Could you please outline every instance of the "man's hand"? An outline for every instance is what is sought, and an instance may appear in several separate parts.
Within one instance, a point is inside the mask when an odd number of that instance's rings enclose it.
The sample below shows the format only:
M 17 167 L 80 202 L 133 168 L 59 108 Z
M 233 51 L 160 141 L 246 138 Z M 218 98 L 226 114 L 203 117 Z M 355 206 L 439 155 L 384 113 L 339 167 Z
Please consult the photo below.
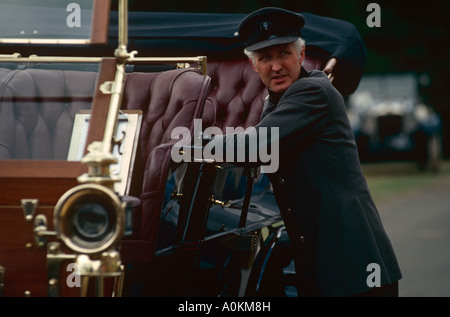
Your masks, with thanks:
M 329 78 L 331 82 L 335 79 L 334 78 L 333 70 L 337 62 L 337 59 L 333 57 L 327 63 L 323 70 L 324 73 L 328 75 L 328 79 Z

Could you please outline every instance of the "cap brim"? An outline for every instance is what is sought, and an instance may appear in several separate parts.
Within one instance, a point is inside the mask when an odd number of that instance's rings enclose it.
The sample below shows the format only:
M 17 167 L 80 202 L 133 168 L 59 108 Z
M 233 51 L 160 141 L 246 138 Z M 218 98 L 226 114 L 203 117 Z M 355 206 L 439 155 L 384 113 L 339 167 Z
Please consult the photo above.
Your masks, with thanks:
M 271 46 L 281 44 L 285 44 L 293 42 L 300 38 L 298 37 L 300 36 L 289 36 L 285 37 L 277 37 L 269 39 L 250 45 L 246 48 L 247 51 L 252 52 Z

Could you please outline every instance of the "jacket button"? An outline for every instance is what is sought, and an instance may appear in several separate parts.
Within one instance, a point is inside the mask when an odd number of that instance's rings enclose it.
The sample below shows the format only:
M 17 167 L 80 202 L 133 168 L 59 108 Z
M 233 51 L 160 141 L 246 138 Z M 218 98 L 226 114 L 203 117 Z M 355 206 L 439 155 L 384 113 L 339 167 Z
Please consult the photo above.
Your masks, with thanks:
M 279 177 L 279 182 L 280 184 L 284 184 L 285 181 L 284 180 L 282 177 Z
M 286 210 L 288 214 L 292 213 L 292 209 L 291 208 L 287 208 L 287 210 Z
M 304 237 L 302 236 L 299 237 L 299 242 L 302 244 L 304 244 L 306 241 Z

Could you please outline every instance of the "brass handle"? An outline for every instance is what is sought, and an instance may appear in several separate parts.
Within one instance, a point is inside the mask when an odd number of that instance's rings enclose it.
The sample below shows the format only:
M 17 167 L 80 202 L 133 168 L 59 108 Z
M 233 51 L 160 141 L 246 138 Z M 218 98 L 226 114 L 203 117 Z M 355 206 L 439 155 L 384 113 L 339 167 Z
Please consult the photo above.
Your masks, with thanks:
M 231 201 L 229 200 L 224 202 L 219 200 L 214 199 L 214 196 L 210 198 L 210 202 L 214 204 L 219 205 L 223 208 L 228 207 L 231 205 Z
M 173 192 L 172 194 L 171 192 L 171 196 L 170 199 L 179 199 L 184 195 L 181 193 Z
M 57 236 L 56 232 L 52 231 L 48 231 L 47 223 L 47 219 L 45 215 L 40 214 L 36 216 L 34 223 L 34 234 L 35 240 L 37 247 L 42 248 L 46 246 L 47 244 L 48 236 Z

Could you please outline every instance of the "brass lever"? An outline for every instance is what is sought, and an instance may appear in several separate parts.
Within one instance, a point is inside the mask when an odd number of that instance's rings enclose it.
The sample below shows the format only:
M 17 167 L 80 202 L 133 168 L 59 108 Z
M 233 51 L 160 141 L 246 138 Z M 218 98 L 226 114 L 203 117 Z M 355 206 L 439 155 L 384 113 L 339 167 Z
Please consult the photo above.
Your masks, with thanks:
M 47 225 L 47 219 L 45 215 L 40 214 L 36 216 L 34 223 L 34 230 L 35 240 L 37 247 L 42 248 L 46 246 L 48 240 L 48 236 L 55 236 L 57 235 L 55 231 L 49 231 Z
M 219 205 L 223 208 L 228 207 L 231 205 L 231 201 L 229 200 L 224 202 L 219 200 L 214 199 L 214 197 L 213 195 L 210 199 L 210 202 L 214 204 Z

